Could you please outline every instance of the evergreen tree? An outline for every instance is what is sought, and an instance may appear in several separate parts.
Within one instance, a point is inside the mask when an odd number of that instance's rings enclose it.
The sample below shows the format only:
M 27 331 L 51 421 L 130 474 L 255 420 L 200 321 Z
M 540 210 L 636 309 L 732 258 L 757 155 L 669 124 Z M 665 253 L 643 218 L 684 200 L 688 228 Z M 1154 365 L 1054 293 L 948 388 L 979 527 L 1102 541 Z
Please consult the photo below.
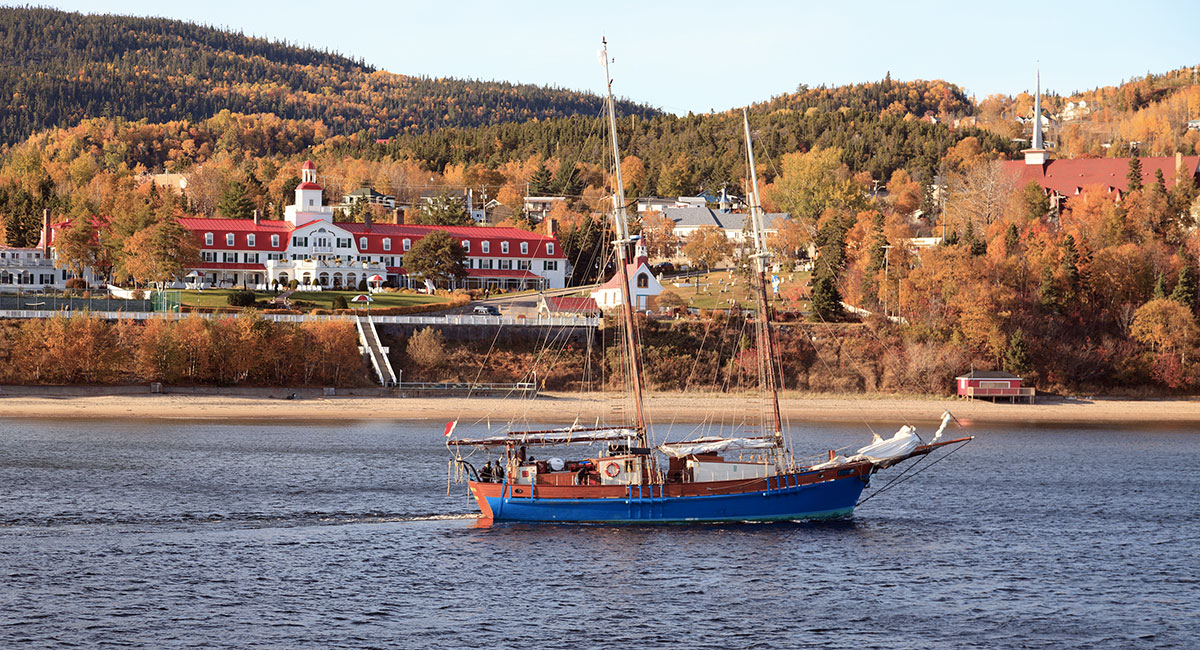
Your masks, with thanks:
M 470 216 L 467 212 L 463 199 L 459 196 L 445 192 L 442 192 L 422 204 L 416 218 L 417 223 L 425 225 L 444 225 L 448 226 L 473 225 Z
M 540 164 L 529 179 L 527 191 L 529 196 L 544 196 L 551 193 L 552 189 L 552 180 L 550 172 L 547 170 L 544 164 Z
M 1158 273 L 1156 277 L 1156 282 L 1153 289 L 1152 295 L 1152 299 L 1157 300 L 1165 299 L 1166 297 L 1162 274 Z
M 564 160 L 560 166 L 554 182 L 554 189 L 558 195 L 569 197 L 576 197 L 580 195 L 584 189 L 582 180 L 579 171 L 575 165 Z
M 868 263 L 866 267 L 867 271 L 873 273 L 883 269 L 886 262 L 886 256 L 888 241 L 884 232 L 884 219 L 882 214 L 876 214 L 873 221 L 873 232 L 870 246 Z
M 1142 178 L 1143 170 L 1140 159 L 1135 150 L 1130 158 L 1129 167 L 1129 171 L 1127 175 L 1127 192 L 1131 192 L 1140 191 L 1143 187 L 1143 182 Z
M 826 273 L 822 273 L 816 279 L 813 286 L 811 302 L 811 319 L 818 322 L 835 322 L 843 319 L 842 297 L 832 277 Z
M 1014 224 L 1009 224 L 1006 229 L 1005 234 L 1005 245 L 1007 255 L 1012 256 L 1019 252 L 1020 240 L 1019 232 Z
M 248 195 L 246 187 L 242 182 L 235 180 L 228 185 L 217 206 L 222 217 L 232 219 L 250 219 L 253 215 L 254 205 Z
M 1021 330 L 1017 329 L 1011 336 L 1005 351 L 1003 362 L 1003 367 L 1009 372 L 1022 377 L 1027 376 L 1031 371 L 1031 364 L 1028 347 Z
M 1055 280 L 1054 275 L 1049 267 L 1043 268 L 1038 290 L 1038 299 L 1040 304 L 1045 308 L 1052 310 L 1056 310 L 1062 305 L 1063 297 Z
M 1197 304 L 1198 279 L 1195 267 L 1197 262 L 1189 255 L 1184 252 L 1183 256 L 1184 264 L 1180 269 L 1177 281 L 1173 291 L 1170 295 L 1170 299 L 1182 303 L 1194 312 Z

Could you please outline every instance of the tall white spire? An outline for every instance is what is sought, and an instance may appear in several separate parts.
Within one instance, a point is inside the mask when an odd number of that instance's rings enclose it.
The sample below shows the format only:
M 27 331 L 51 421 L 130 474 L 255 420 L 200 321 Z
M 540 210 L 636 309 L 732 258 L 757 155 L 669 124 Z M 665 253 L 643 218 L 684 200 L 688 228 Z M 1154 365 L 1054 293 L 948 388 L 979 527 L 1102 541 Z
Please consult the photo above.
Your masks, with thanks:
M 1040 92 L 1040 63 L 1037 69 L 1035 102 L 1034 107 L 1034 128 L 1032 145 L 1032 149 L 1037 150 L 1044 149 L 1041 113 Z

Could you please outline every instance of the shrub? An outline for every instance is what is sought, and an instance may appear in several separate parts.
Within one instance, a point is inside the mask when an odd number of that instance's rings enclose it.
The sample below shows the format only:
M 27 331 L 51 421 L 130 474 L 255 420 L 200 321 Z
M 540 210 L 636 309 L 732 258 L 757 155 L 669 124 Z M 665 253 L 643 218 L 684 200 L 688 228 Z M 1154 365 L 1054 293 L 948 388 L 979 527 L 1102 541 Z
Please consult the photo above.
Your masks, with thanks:
M 236 307 L 252 307 L 255 303 L 255 294 L 251 291 L 234 291 L 227 296 L 227 304 Z
M 348 309 L 349 307 L 347 301 L 344 296 L 338 295 L 333 298 L 332 304 L 332 308 L 336 310 L 339 309 Z
M 425 369 L 435 369 L 444 361 L 445 355 L 444 340 L 441 331 L 427 327 L 415 332 L 407 343 L 406 352 L 413 362 Z
M 358 284 L 357 290 L 361 292 L 365 292 L 368 290 L 368 286 L 366 280 L 362 278 Z
M 289 289 L 294 290 L 298 288 L 299 284 L 298 280 L 293 278 L 289 281 L 288 285 Z
M 65 284 L 66 289 L 87 289 L 88 285 L 86 281 L 82 278 L 70 278 Z

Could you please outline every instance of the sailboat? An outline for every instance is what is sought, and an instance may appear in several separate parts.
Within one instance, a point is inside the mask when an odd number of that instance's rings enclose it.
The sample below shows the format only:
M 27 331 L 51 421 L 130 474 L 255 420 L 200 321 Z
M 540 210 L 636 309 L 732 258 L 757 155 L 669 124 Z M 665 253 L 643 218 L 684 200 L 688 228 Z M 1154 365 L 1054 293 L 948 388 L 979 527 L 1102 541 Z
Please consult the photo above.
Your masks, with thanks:
M 966 442 L 970 437 L 940 440 L 952 416 L 946 412 L 933 438 L 926 443 L 907 424 L 888 440 L 880 437 L 848 457 L 829 451 L 827 459 L 815 464 L 797 464 L 784 432 L 778 397 L 781 382 L 766 290 L 770 255 L 767 251 L 747 112 L 743 111 L 748 170 L 750 175 L 754 273 L 758 306 L 755 324 L 760 380 L 771 405 L 760 429 L 735 436 L 708 436 L 653 445 L 643 400 L 644 386 L 639 337 L 630 290 L 630 251 L 637 241 L 628 232 L 606 41 L 601 51 L 606 76 L 608 121 L 614 164 L 613 224 L 616 237 L 614 244 L 622 301 L 619 307 L 625 368 L 633 411 L 629 420 L 616 425 L 572 426 L 532 430 L 514 430 L 479 438 L 454 438 L 455 422 L 447 425 L 445 433 L 455 475 L 464 479 L 484 518 L 496 521 L 608 523 L 764 522 L 837 518 L 851 514 L 875 473 L 910 459 L 926 456 L 937 449 Z M 580 459 L 568 460 L 556 457 L 534 460 L 530 448 L 588 447 Z M 478 472 L 462 454 L 473 447 L 497 451 L 502 459 Z

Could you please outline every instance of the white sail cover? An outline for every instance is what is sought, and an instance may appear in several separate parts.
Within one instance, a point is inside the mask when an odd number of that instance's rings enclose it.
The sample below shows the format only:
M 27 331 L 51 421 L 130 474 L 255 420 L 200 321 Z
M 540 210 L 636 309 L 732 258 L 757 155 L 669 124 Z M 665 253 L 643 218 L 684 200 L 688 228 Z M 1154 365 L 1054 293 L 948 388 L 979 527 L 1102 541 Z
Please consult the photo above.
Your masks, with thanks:
M 767 449 L 775 447 L 774 439 L 758 438 L 735 438 L 705 437 L 689 441 L 662 444 L 657 448 L 664 453 L 673 457 L 683 457 L 698 454 L 723 452 L 728 450 Z
M 485 446 L 504 446 L 509 444 L 544 445 L 571 444 L 591 444 L 598 441 L 611 440 L 630 440 L 637 436 L 636 430 L 628 428 L 584 429 L 568 427 L 538 432 L 524 432 L 514 431 L 501 435 L 475 439 L 454 440 L 452 444 L 465 444 Z
M 913 427 L 905 425 L 890 438 L 876 441 L 871 444 L 859 449 L 856 454 L 850 460 L 864 459 L 874 461 L 879 461 L 906 456 L 912 452 L 921 442 Z

